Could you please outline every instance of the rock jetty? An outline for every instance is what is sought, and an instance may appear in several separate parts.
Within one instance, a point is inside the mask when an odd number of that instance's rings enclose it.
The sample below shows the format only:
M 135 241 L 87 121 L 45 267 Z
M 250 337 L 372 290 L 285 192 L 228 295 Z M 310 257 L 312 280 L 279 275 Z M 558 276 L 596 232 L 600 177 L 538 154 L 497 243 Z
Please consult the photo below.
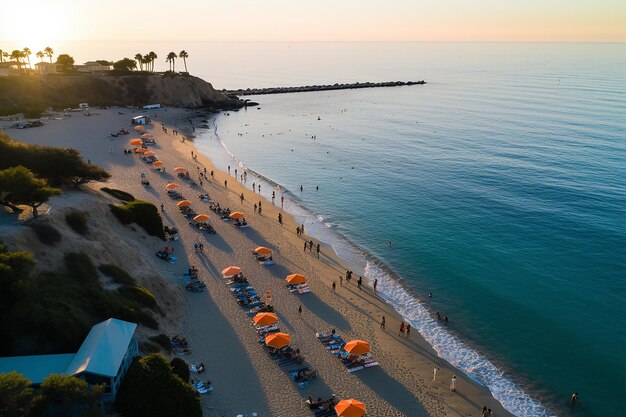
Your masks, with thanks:
M 378 82 L 353 83 L 325 85 L 316 85 L 292 87 L 249 88 L 245 89 L 229 90 L 224 89 L 222 92 L 229 97 L 247 95 L 254 95 L 277 94 L 321 91 L 350 89 L 371 88 L 419 85 L 427 84 L 424 80 L 420 81 L 400 81 Z

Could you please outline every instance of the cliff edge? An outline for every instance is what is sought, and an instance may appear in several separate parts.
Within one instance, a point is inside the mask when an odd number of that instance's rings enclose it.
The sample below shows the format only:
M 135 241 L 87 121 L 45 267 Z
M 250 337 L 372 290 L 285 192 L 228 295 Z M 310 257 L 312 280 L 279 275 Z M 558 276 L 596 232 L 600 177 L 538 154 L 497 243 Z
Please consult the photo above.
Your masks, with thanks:
M 41 112 L 51 107 L 57 109 L 77 107 L 78 103 L 86 102 L 93 106 L 108 106 L 112 105 L 129 106 L 140 106 L 153 103 L 186 108 L 228 109 L 241 108 L 244 102 L 227 96 L 213 88 L 211 84 L 197 77 L 185 75 L 130 74 L 101 76 L 83 75 L 51 75 L 41 76 L 27 75 L 0 77 L 0 115 L 14 114 L 22 112 L 29 113 Z

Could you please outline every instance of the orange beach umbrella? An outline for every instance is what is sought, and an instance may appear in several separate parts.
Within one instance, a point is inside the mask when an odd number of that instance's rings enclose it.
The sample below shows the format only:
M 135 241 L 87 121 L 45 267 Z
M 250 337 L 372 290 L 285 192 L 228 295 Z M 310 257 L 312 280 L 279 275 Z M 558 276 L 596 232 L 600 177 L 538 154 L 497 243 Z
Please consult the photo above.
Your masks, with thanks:
M 165 188 L 168 190 L 172 190 L 178 188 L 179 186 L 178 184 L 174 183 L 168 183 Z
M 200 215 L 196 215 L 193 219 L 194 221 L 199 222 L 205 221 L 209 219 L 209 216 L 205 214 L 198 214 Z
M 270 255 L 272 252 L 272 250 L 266 247 L 260 247 L 262 246 L 255 248 L 255 252 L 261 255 Z
M 144 131 L 145 131 L 145 128 L 143 126 L 139 125 L 134 127 L 134 130 L 139 132 Z
M 161 161 L 156 161 L 152 163 L 153 166 L 157 166 L 158 167 L 163 165 L 165 164 Z
M 245 218 L 245 215 L 241 212 L 234 212 L 229 215 L 229 217 L 232 219 L 241 219 Z
M 182 167 L 175 167 L 174 170 L 176 172 L 187 172 L 188 170 L 186 168 Z
M 143 155 L 146 156 L 154 156 L 156 155 L 155 152 L 151 151 L 147 151 L 146 153 L 145 151 Z
M 143 145 L 143 143 L 142 139 L 137 138 L 130 140 L 130 145 L 135 146 L 139 146 Z
M 150 138 L 154 136 L 153 135 L 149 133 L 145 133 L 141 135 L 143 136 L 142 137 Z
M 149 149 L 141 147 L 140 147 L 136 149 L 135 148 L 135 152 L 142 153 L 149 151 Z
M 241 268 L 240 268 L 236 266 L 230 266 L 222 271 L 223 276 L 230 276 L 235 275 L 241 272 Z
M 276 348 L 281 348 L 290 344 L 291 338 L 289 334 L 279 332 L 277 333 L 272 333 L 266 336 L 265 341 L 265 345 Z
M 303 284 L 306 282 L 306 278 L 304 275 L 295 273 L 297 274 L 291 274 L 286 277 L 286 281 L 291 284 Z
M 275 313 L 262 312 L 257 314 L 253 317 L 253 320 L 256 325 L 264 325 L 262 326 L 275 324 L 278 320 L 278 318 Z
M 340 417 L 362 417 L 366 412 L 366 408 L 364 403 L 354 399 L 340 400 L 336 406 L 335 405 L 335 410 Z
M 351 340 L 343 347 L 348 353 L 358 355 L 362 355 L 370 352 L 370 347 L 369 343 L 361 340 Z
M 175 205 L 178 207 L 187 207 L 191 205 L 192 203 L 188 200 L 182 200 Z

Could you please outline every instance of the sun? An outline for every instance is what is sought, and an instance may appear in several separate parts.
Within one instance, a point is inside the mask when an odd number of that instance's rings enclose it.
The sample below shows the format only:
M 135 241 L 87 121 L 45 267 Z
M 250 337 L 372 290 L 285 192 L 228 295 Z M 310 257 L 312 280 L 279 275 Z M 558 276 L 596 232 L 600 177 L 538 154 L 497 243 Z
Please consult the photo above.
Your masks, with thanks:
M 51 42 L 70 38 L 73 31 L 71 18 L 63 8 L 54 6 L 54 2 L 49 2 L 12 2 L 10 8 L 12 13 L 0 13 L 0 39 L 5 39 L 19 47 L 28 47 L 34 51 L 41 49 L 50 44 Z M 16 20 L 15 16 L 23 16 Z

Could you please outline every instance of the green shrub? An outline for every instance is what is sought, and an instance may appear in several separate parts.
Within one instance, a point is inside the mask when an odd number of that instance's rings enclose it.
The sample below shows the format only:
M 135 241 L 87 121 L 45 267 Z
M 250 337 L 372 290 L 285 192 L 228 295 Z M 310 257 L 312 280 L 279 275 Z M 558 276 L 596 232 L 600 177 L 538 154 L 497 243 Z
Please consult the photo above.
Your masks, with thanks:
M 84 212 L 76 210 L 72 210 L 64 216 L 67 223 L 73 230 L 81 235 L 86 235 L 89 231 L 87 223 L 88 215 Z
M 166 335 L 162 333 L 161 334 L 149 337 L 150 340 L 156 343 L 162 347 L 165 351 L 169 353 L 172 350 L 171 345 L 170 338 Z
M 123 381 L 115 405 L 118 412 L 126 417 L 141 417 L 145 416 L 158 417 L 202 417 L 202 412 L 200 405 L 199 395 L 191 385 L 185 382 L 173 372 L 171 367 L 166 358 L 159 354 L 150 354 L 134 361 L 130 367 Z
M 174 357 L 170 363 L 171 368 L 173 373 L 179 376 L 184 382 L 189 383 L 190 377 L 190 372 L 189 367 L 185 361 L 182 358 Z
M 137 302 L 142 305 L 153 309 L 157 308 L 157 301 L 154 295 L 147 289 L 143 287 L 139 286 L 124 285 L 118 289 L 119 293 L 126 298 Z
M 101 191 L 105 192 L 122 201 L 129 202 L 133 201 L 136 199 L 129 193 L 117 189 L 113 189 L 106 187 L 102 187 Z
M 98 274 L 95 266 L 87 254 L 83 253 L 74 253 L 67 253 L 64 258 L 66 268 L 69 276 L 74 279 L 83 284 L 91 283 L 92 284 L 98 282 Z
M 156 236 L 164 240 L 165 238 L 162 220 L 157 207 L 151 203 L 140 200 L 136 200 L 120 206 L 110 205 L 111 209 L 118 219 L 124 224 L 136 223 L 144 229 L 149 235 Z
M 51 225 L 44 223 L 33 223 L 31 226 L 34 231 L 41 242 L 47 245 L 51 246 L 56 244 L 61 241 L 62 237 L 61 233 L 57 229 Z
M 101 264 L 98 268 L 100 272 L 112 278 L 114 282 L 124 285 L 135 285 L 136 283 L 133 277 L 129 275 L 126 271 L 116 265 L 112 264 Z

